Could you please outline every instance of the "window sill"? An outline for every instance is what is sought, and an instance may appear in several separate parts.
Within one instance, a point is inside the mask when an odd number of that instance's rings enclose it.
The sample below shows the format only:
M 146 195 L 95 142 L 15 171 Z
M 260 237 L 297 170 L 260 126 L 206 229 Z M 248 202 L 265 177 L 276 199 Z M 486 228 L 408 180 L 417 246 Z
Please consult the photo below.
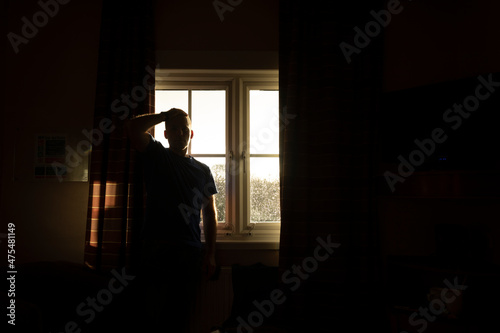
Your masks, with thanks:
M 269 235 L 265 236 L 261 235 L 218 235 L 216 243 L 216 248 L 222 250 L 279 250 L 279 235 Z M 204 240 L 202 236 L 202 243 L 204 243 Z
M 225 250 L 230 249 L 259 250 L 279 250 L 279 241 L 274 241 L 252 240 L 217 240 L 216 245 L 217 249 Z

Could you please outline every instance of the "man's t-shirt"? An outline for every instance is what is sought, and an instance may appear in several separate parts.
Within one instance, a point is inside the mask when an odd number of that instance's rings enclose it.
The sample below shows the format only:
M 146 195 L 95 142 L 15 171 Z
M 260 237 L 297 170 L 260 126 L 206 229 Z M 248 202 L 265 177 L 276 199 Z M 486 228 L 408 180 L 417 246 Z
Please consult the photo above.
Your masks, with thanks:
M 210 168 L 192 157 L 180 157 L 151 137 L 150 143 L 142 154 L 144 165 L 145 184 L 147 193 L 146 214 L 142 234 L 143 240 L 156 240 L 183 244 L 201 247 L 200 232 L 200 211 L 209 196 L 218 193 Z

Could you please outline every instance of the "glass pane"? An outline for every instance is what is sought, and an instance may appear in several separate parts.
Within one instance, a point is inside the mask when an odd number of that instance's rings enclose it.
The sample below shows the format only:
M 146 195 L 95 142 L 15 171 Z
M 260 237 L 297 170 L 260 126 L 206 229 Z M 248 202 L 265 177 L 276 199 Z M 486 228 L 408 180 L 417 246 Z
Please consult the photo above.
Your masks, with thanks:
M 218 218 L 219 223 L 225 223 L 225 210 L 226 196 L 225 157 L 217 158 L 195 157 L 195 159 L 207 165 L 211 170 L 218 192 L 215 196 Z
M 279 171 L 279 157 L 250 157 L 250 199 L 251 205 L 250 220 L 257 223 L 264 222 L 280 222 L 280 194 Z
M 191 154 L 225 154 L 226 147 L 225 143 L 226 123 L 225 119 L 226 107 L 226 94 L 225 90 L 192 90 L 192 119 L 194 136 L 191 145 Z
M 279 131 L 280 127 L 279 116 L 279 92 L 276 90 L 250 90 L 250 94 L 249 98 L 250 102 L 250 154 L 279 154 Z
M 155 112 L 158 113 L 165 111 L 167 111 L 172 108 L 178 108 L 188 112 L 188 90 L 155 90 Z M 164 138 L 165 123 L 163 122 L 156 125 L 155 128 L 155 139 L 161 142 L 165 147 L 169 147 L 168 141 Z

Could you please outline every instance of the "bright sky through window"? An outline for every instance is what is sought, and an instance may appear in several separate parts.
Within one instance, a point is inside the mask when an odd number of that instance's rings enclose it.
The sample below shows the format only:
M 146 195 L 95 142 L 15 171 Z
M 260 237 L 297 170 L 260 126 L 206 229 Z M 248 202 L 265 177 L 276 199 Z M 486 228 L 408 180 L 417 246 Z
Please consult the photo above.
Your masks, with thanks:
M 226 147 L 225 140 L 225 132 L 226 92 L 222 90 L 192 90 L 191 113 L 194 135 L 191 147 L 191 154 L 225 154 Z M 250 90 L 250 154 L 279 154 L 279 111 L 278 90 Z M 156 113 L 168 110 L 175 107 L 188 112 L 189 90 L 156 90 Z M 251 158 L 252 170 L 252 176 L 277 179 L 279 175 L 279 169 L 277 165 L 277 158 L 267 158 L 263 161 L 258 158 Z M 164 130 L 164 122 L 155 126 L 155 137 L 167 148 L 168 143 L 163 134 Z M 203 162 L 210 166 L 221 163 L 221 158 L 203 158 Z
M 270 222 L 280 222 L 279 187 L 279 133 L 280 129 L 279 112 L 279 95 L 277 90 L 250 90 L 249 95 L 249 125 L 250 131 L 249 135 L 250 147 L 249 149 L 250 157 L 250 220 L 255 223 Z
M 250 154 L 279 154 L 279 126 L 278 91 L 250 90 Z
M 280 128 L 279 115 L 279 99 L 278 91 L 274 90 L 250 90 L 250 154 L 279 154 L 279 132 Z M 251 174 L 256 177 L 279 180 L 279 166 L 278 157 L 251 157 Z

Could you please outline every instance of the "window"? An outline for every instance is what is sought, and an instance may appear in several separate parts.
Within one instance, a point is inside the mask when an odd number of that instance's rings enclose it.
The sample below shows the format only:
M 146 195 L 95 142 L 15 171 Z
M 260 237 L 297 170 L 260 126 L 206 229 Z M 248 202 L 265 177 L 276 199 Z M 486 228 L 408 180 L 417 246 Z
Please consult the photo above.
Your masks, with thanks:
M 188 151 L 192 156 L 209 166 L 216 182 L 219 193 L 215 196 L 218 213 L 218 241 L 252 241 L 278 243 L 280 223 L 279 190 L 279 131 L 280 127 L 278 85 L 278 72 L 263 70 L 256 71 L 186 70 L 156 70 L 156 109 L 158 113 L 174 107 L 187 111 L 192 120 L 194 136 Z M 155 126 L 155 137 L 167 148 L 168 143 L 164 136 L 164 123 Z

